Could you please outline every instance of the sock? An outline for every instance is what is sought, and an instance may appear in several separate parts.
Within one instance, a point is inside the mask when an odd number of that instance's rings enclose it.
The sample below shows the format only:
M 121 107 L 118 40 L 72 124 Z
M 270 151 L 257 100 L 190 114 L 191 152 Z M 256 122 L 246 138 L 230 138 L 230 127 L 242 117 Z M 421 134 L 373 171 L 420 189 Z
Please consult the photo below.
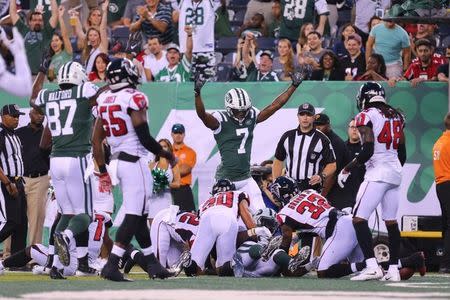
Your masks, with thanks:
M 389 245 L 390 257 L 389 264 L 392 265 L 396 265 L 398 261 L 399 255 L 398 256 L 400 245 L 400 233 L 397 222 L 396 223 L 386 226 L 388 233 Z
M 349 275 L 352 273 L 352 269 L 350 264 L 335 264 L 331 266 L 324 272 L 326 273 L 325 277 L 328 278 L 338 278 Z
M 291 258 L 290 257 L 285 251 L 279 250 L 273 255 L 273 260 L 280 268 L 285 269 L 288 267 L 289 263 Z
M 56 253 L 55 252 L 54 245 L 49 245 L 48 250 L 48 255 L 52 255 Z
M 356 272 L 357 271 L 362 271 L 367 266 L 365 261 L 361 262 L 359 262 L 355 263 Z
M 113 254 L 120 258 L 124 255 L 125 251 L 125 249 L 123 249 L 115 245 L 114 245 L 111 252 Z
M 367 221 L 361 221 L 363 222 L 358 222 L 353 224 L 356 234 L 358 242 L 363 253 L 365 259 L 367 260 L 371 258 L 374 258 L 374 253 L 372 243 L 372 235 L 369 228 L 368 223 Z
M 250 257 L 255 260 L 260 258 L 263 250 L 261 245 L 257 244 L 254 244 L 256 245 L 252 245 L 249 249 L 249 253 L 248 251 Z
M 73 236 L 75 236 L 87 230 L 89 225 L 91 222 L 91 217 L 87 214 L 78 214 L 71 219 L 67 227 L 73 234 Z
M 141 250 L 143 255 L 145 256 L 149 255 L 153 253 L 151 245 L 150 247 L 148 247 L 144 249 Z

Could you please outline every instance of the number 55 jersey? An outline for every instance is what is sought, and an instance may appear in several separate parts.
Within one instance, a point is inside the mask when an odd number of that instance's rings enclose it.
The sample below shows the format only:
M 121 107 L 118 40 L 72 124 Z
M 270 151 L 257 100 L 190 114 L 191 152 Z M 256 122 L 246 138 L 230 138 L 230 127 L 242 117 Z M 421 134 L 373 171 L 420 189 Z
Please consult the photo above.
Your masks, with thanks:
M 382 111 L 375 107 L 371 107 L 359 113 L 355 118 L 357 127 L 363 126 L 367 126 L 372 128 L 374 136 L 374 152 L 370 159 L 365 163 L 366 169 L 365 179 L 369 181 L 380 181 L 399 185 L 401 181 L 401 175 L 402 167 L 398 158 L 398 149 L 400 141 L 403 136 L 404 120 L 399 113 L 392 116 L 385 116 Z

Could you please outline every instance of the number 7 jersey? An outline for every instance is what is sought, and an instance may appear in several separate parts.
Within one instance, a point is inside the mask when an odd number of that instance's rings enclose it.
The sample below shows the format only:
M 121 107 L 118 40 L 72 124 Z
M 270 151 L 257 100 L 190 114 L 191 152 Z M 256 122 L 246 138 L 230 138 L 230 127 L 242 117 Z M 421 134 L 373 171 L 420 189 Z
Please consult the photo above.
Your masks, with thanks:
M 401 138 L 403 137 L 404 119 L 400 117 L 392 118 L 387 117 L 378 109 L 374 107 L 369 108 L 364 110 L 355 117 L 356 127 L 367 126 L 372 128 L 374 136 L 374 152 L 371 158 L 365 163 L 366 169 L 365 179 L 372 181 L 381 181 L 399 185 L 401 181 L 401 175 L 402 167 L 398 158 L 398 151 L 397 151 Z
M 103 128 L 106 134 L 107 141 L 111 148 L 112 154 L 120 152 L 125 152 L 131 155 L 142 157 L 148 156 L 148 150 L 141 144 L 133 126 L 130 114 L 131 111 L 137 111 L 148 108 L 148 100 L 145 94 L 135 89 L 126 88 L 115 92 L 109 90 L 102 93 L 97 99 L 97 110 L 98 118 L 102 119 Z

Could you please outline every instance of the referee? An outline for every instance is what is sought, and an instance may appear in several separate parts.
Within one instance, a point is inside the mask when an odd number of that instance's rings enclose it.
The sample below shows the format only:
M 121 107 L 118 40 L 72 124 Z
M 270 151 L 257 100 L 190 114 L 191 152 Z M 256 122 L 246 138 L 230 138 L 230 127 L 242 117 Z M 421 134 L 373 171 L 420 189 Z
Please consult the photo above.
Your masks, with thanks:
M 16 134 L 14 129 L 18 126 L 19 116 L 25 114 L 20 112 L 18 106 L 13 104 L 4 105 L 0 112 L 1 116 L 2 124 L 0 124 L 0 179 L 1 183 L 0 204 L 0 243 L 11 235 L 11 255 L 26 247 L 26 241 L 28 221 L 26 213 L 27 209 L 23 181 L 22 177 L 24 168 L 22 158 L 22 148 L 20 140 Z
M 281 176 L 285 160 L 287 173 L 286 175 L 296 180 L 300 190 L 312 188 L 319 191 L 322 184 L 330 181 L 324 181 L 327 177 L 332 176 L 336 169 L 336 161 L 334 152 L 329 139 L 321 132 L 313 127 L 315 112 L 315 108 L 310 103 L 304 103 L 298 107 L 298 116 L 299 126 L 295 129 L 289 130 L 284 133 L 280 139 L 276 149 L 274 162 L 272 168 L 273 180 Z

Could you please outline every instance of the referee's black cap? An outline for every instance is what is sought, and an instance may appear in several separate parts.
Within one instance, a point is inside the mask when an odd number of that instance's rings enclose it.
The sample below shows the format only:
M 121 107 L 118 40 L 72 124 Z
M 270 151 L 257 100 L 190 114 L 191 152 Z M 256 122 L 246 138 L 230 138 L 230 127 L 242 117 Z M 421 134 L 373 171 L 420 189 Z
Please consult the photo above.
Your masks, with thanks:
M 1 114 L 2 116 L 7 115 L 16 116 L 25 115 L 25 113 L 21 112 L 19 106 L 16 104 L 6 104 L 8 105 L 4 105 L 1 110 Z
M 311 115 L 311 116 L 315 115 L 315 109 L 313 105 L 309 103 L 306 102 L 306 103 L 301 104 L 298 109 L 298 114 L 305 112 Z

